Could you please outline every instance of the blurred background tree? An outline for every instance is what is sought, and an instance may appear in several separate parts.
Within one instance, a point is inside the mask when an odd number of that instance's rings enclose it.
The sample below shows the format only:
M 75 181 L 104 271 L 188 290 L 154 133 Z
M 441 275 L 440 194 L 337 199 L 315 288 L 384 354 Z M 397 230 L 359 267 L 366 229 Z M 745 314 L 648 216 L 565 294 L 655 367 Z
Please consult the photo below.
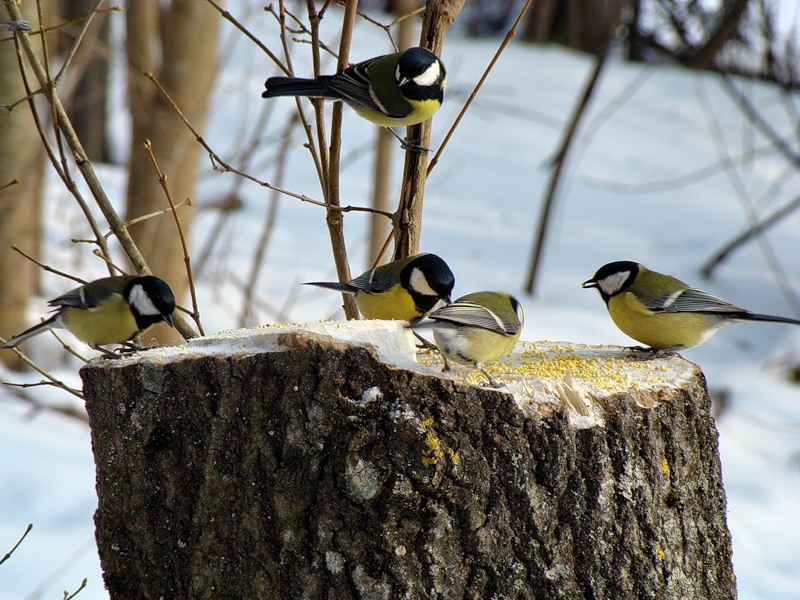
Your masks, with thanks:
M 201 148 L 153 83 L 144 74 L 151 73 L 160 82 L 195 128 L 202 130 L 205 124 L 213 84 L 217 74 L 217 41 L 221 18 L 211 4 L 194 0 L 174 0 L 168 3 L 136 1 L 135 10 L 126 10 L 126 46 L 128 62 L 128 98 L 132 120 L 129 157 L 126 221 L 164 210 L 168 205 L 149 156 L 142 146 L 149 139 L 161 171 L 167 175 L 169 188 L 176 205 L 194 197 Z M 130 226 L 130 232 L 152 271 L 168 282 L 179 299 L 185 297 L 188 286 L 181 243 L 172 215 L 165 215 Z M 189 234 L 194 210 L 185 206 L 178 209 L 184 231 Z M 163 327 L 159 339 L 179 341 L 178 336 Z
M 27 299 L 37 289 L 40 269 L 11 249 L 15 245 L 34 256 L 40 256 L 39 224 L 45 155 L 31 112 L 23 102 L 11 110 L 0 111 L 0 335 L 6 340 L 19 331 L 20 324 L 26 322 Z M 12 34 L 7 33 L 6 27 L 0 25 L 0 104 L 10 105 L 26 97 L 27 93 L 19 73 L 18 61 Z M 11 368 L 20 369 L 23 365 L 14 353 L 0 351 L 0 360 Z M 34 30 L 38 27 L 36 21 L 29 23 Z

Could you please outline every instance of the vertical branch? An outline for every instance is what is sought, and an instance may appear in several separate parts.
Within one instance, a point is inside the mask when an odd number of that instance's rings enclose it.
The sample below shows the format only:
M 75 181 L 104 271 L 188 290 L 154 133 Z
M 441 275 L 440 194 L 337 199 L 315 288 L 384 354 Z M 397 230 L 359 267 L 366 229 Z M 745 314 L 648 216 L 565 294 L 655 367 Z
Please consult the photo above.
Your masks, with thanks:
M 406 151 L 403 179 L 398 209 L 395 218 L 395 246 L 394 259 L 418 253 L 421 227 L 424 187 L 427 174 L 428 157 L 426 152 Z M 424 14 L 419 46 L 427 48 L 437 55 L 441 55 L 445 36 L 464 4 L 466 0 L 428 0 Z M 428 147 L 430 142 L 431 120 L 408 128 L 408 139 L 418 140 L 421 147 Z
M 396 146 L 396 141 L 393 135 L 386 128 L 380 127 L 377 131 L 377 137 L 374 170 L 374 178 L 372 202 L 372 207 L 379 210 L 389 211 L 389 199 L 393 158 Z M 370 219 L 370 236 L 367 260 L 373 265 L 381 261 L 385 247 L 390 225 L 379 215 L 373 215 Z M 398 50 L 404 50 L 413 45 L 415 31 L 413 19 L 403 18 L 397 23 L 397 46 Z M 398 0 L 393 7 L 400 17 L 412 13 L 417 7 L 417 0 Z
M 326 218 L 337 275 L 340 281 L 351 280 L 343 228 L 343 215 L 340 209 L 339 182 L 341 133 L 342 109 L 342 102 L 333 103 L 331 122 L 331 138 L 327 166 L 327 173 L 323 172 L 325 179 L 323 183 L 326 206 Z M 354 23 L 359 0 L 346 0 L 339 51 L 337 72 L 341 72 L 347 65 Z M 357 318 L 358 312 L 354 298 L 348 294 L 343 294 L 343 305 L 346 318 L 350 319 Z M 318 56 L 315 60 L 318 65 Z
M 603 51 L 597 58 L 594 70 L 587 82 L 580 100 L 575 109 L 566 130 L 560 147 L 553 161 L 553 167 L 546 195 L 541 210 L 537 234 L 534 242 L 534 246 L 525 289 L 530 294 L 534 293 L 535 282 L 543 250 L 551 213 L 560 181 L 562 171 L 581 119 L 585 112 L 606 61 L 607 51 Z

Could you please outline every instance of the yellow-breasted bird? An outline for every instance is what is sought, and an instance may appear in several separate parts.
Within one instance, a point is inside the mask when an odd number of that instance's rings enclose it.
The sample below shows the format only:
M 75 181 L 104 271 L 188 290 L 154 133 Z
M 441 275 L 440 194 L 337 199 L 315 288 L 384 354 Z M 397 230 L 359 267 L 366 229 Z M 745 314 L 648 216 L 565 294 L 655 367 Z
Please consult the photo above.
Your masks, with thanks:
M 13 348 L 32 337 L 49 330 L 61 328 L 66 329 L 82 341 L 109 357 L 117 358 L 118 355 L 101 347 L 110 344 L 125 344 L 156 323 L 164 321 L 173 326 L 172 313 L 175 307 L 175 299 L 172 291 L 166 282 L 156 277 L 148 276 L 113 276 L 96 280 L 74 289 L 48 302 L 57 312 L 48 319 L 30 328 L 8 341 L 2 348 Z
M 448 360 L 473 367 L 485 375 L 493 387 L 502 387 L 483 367 L 483 364 L 495 361 L 510 353 L 519 338 L 524 322 L 522 306 L 516 298 L 509 294 L 500 292 L 483 291 L 468 294 L 432 312 L 428 317 L 433 322 L 432 330 L 435 343 L 445 361 L 444 371 L 450 370 Z
M 334 290 L 354 295 L 356 303 L 363 317 L 367 319 L 380 319 L 412 321 L 423 317 L 431 311 L 441 302 L 448 303 L 455 282 L 453 273 L 443 259 L 434 254 L 423 253 L 401 259 L 373 268 L 347 283 L 333 282 L 308 282 L 307 284 Z
M 711 337 L 717 330 L 735 322 L 748 321 L 776 322 L 800 325 L 800 321 L 789 318 L 753 313 L 691 286 L 673 277 L 650 270 L 638 263 L 630 261 L 617 261 L 602 266 L 593 277 L 582 284 L 583 288 L 596 288 L 605 302 L 612 319 L 622 332 L 653 350 L 671 352 L 699 345 Z
M 353 65 L 335 75 L 321 75 L 315 79 L 277 76 L 268 78 L 265 83 L 266 90 L 262 94 L 263 98 L 286 96 L 300 96 L 344 101 L 362 117 L 373 123 L 389 128 L 397 126 L 411 126 L 427 120 L 442 106 L 446 84 L 446 70 L 440 59 L 427 49 L 414 47 L 401 52 L 376 57 Z

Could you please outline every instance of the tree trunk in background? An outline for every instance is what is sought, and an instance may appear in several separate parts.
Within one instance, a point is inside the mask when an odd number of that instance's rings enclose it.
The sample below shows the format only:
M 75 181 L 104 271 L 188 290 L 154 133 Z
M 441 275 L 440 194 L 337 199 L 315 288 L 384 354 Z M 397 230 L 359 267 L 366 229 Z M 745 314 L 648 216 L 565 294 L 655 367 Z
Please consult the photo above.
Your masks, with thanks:
M 133 121 L 132 130 L 126 220 L 170 208 L 143 143 L 149 139 L 161 170 L 165 174 L 174 202 L 178 204 L 194 197 L 200 147 L 193 136 L 144 73 L 151 72 L 165 88 L 194 127 L 202 133 L 206 120 L 217 64 L 217 43 L 220 15 L 209 3 L 195 0 L 174 0 L 170 3 L 136 2 L 136 10 L 126 10 L 129 100 Z M 154 274 L 168 281 L 180 303 L 188 288 L 183 252 L 173 216 L 168 212 L 160 216 L 130 227 L 131 234 Z M 185 234 L 190 235 L 193 212 L 189 206 L 178 209 Z M 182 341 L 176 334 L 174 341 Z
M 605 52 L 608 42 L 613 39 L 624 9 L 631 4 L 629 0 L 538 0 L 532 5 L 522 36 L 523 40 L 538 43 L 555 43 L 592 54 L 599 55 Z
M 109 15 L 100 15 L 95 19 L 94 24 L 83 39 L 80 52 L 75 56 L 69 71 L 69 75 L 79 77 L 74 89 L 65 103 L 68 115 L 87 155 L 94 162 L 109 162 L 107 126 L 107 105 L 110 58 L 109 38 L 111 29 Z M 60 0 L 59 5 L 60 15 L 66 22 L 90 15 L 97 4 L 97 0 Z M 82 28 L 83 22 L 79 22 L 62 31 L 64 39 L 60 49 L 62 53 L 69 51 Z
M 41 207 L 44 153 L 28 104 L 17 105 L 11 112 L 0 111 L 0 188 L 17 178 L 19 184 L 0 189 L 0 335 L 6 340 L 29 325 L 26 312 L 28 298 L 36 289 L 39 278 L 39 268 L 11 249 L 14 244 L 33 256 L 40 256 L 39 220 Z M 0 43 L 0 104 L 10 104 L 26 96 L 19 70 L 14 42 Z M 21 368 L 22 364 L 13 352 L 0 352 L 0 361 L 12 368 Z M 4 9 L 0 14 L 0 21 L 9 20 Z M 6 28 L 0 26 L 0 35 L 7 38 Z M 38 30 L 38 23 L 31 21 L 31 27 Z M 35 18 L 35 10 L 30 15 Z
M 309 333 L 256 332 L 250 340 L 200 340 L 205 352 L 150 353 L 132 361 L 96 362 L 81 369 L 96 463 L 99 504 L 95 519 L 99 553 L 111 599 L 202 598 L 314 599 L 629 598 L 732 599 L 736 596 L 715 426 L 709 414 L 710 400 L 700 370 L 675 356 L 669 365 L 687 373 L 682 386 L 649 391 L 636 387 L 602 398 L 605 424 L 576 429 L 558 404 L 543 402 L 526 417 L 510 394 L 383 364 L 372 349 Z

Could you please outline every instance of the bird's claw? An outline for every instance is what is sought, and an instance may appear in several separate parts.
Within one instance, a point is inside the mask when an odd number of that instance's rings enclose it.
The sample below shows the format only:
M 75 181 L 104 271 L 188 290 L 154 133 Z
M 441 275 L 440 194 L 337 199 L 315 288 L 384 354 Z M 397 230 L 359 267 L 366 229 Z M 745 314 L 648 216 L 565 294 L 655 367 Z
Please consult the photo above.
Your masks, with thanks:
M 0 22 L 0 25 L 5 25 L 10 32 L 24 31 L 31 34 L 32 30 L 28 21 L 20 20 L 14 21 Z

